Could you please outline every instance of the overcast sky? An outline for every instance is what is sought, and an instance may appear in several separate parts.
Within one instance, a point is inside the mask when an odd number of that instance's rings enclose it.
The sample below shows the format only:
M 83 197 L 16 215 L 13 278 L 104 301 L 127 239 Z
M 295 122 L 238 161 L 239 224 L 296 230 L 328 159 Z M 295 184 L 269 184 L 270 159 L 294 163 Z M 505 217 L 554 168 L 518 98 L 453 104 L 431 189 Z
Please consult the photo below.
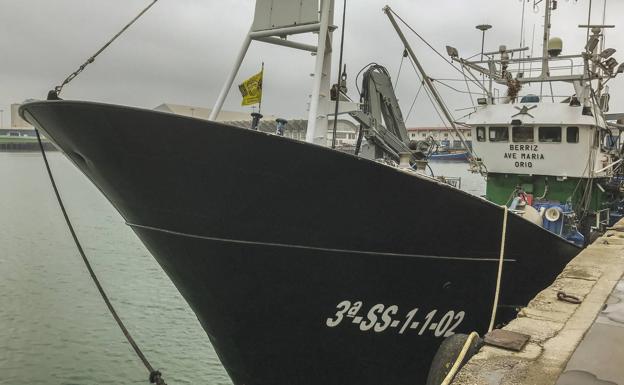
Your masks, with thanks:
M 164 102 L 205 107 L 212 107 L 252 21 L 255 1 L 251 0 L 161 0 L 63 91 L 62 98 L 98 101 L 152 108 Z M 45 98 L 48 90 L 57 85 L 143 8 L 150 0 L 0 0 L 0 109 L 4 110 L 3 127 L 9 124 L 9 104 L 31 98 Z M 480 52 L 481 36 L 474 26 L 483 23 L 493 24 L 493 29 L 487 32 L 485 50 L 496 50 L 501 43 L 511 47 L 519 47 L 523 1 L 526 5 L 526 43 L 531 46 L 532 29 L 535 25 L 535 57 L 540 52 L 543 20 L 542 5 L 534 12 L 531 0 L 347 0 L 347 14 L 344 59 L 348 69 L 350 96 L 357 99 L 354 83 L 355 75 L 363 65 L 373 61 L 386 66 L 395 78 L 401 59 L 402 45 L 381 9 L 387 3 L 441 52 L 447 44 L 458 48 L 464 58 Z M 289 118 L 305 117 L 315 59 L 307 52 L 253 42 L 234 85 L 259 70 L 261 61 L 265 62 L 263 109 L 265 113 Z M 579 53 L 584 43 L 586 33 L 576 25 L 586 23 L 589 0 L 559 0 L 559 9 L 554 12 L 552 35 L 564 38 L 564 54 Z M 406 33 L 431 77 L 458 78 L 456 73 L 412 34 Z M 397 92 L 405 116 L 419 86 L 413 71 L 406 61 L 400 76 Z M 425 95 L 421 94 L 408 121 L 409 126 L 441 125 Z M 620 50 L 615 57 L 624 61 L 624 36 L 617 36 L 623 25 L 607 33 L 607 46 Z M 606 24 L 619 22 L 617 15 L 624 15 L 624 0 L 608 0 Z M 470 100 L 465 96 L 440 88 L 452 110 L 470 106 Z M 611 111 L 624 110 L 624 95 L 617 95 L 624 83 L 616 79 L 610 83 L 612 94 Z M 224 106 L 228 110 L 251 111 L 249 107 L 241 107 L 239 91 L 234 86 Z M 594 0 L 593 23 L 601 23 L 603 0 Z M 339 34 L 339 29 L 334 38 L 334 70 L 338 62 Z M 337 0 L 335 24 L 341 24 L 342 0 Z M 464 84 L 455 82 L 460 89 Z M 333 72 L 332 81 L 338 76 Z

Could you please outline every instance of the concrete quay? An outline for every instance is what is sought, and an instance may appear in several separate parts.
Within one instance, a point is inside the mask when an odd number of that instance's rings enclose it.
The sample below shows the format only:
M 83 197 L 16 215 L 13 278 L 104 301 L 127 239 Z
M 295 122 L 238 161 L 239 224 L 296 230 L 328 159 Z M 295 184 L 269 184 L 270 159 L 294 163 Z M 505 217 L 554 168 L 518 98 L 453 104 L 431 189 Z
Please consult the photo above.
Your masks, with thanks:
M 459 372 L 451 384 L 458 385 L 601 385 L 624 384 L 624 278 L 624 221 L 623 219 L 570 262 L 551 286 L 543 290 L 524 308 L 520 311 L 518 317 L 502 329 L 529 335 L 530 340 L 519 353 L 485 345 Z M 559 300 L 556 294 L 562 291 L 581 300 L 580 305 Z

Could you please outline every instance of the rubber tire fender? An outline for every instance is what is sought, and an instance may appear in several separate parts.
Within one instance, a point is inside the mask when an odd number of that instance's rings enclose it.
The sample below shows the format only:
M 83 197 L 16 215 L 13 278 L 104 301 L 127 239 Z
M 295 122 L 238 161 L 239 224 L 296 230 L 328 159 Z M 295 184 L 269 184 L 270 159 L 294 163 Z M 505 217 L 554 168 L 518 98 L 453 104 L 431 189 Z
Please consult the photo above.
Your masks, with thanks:
M 433 358 L 427 378 L 426 385 L 440 385 L 444 380 L 447 375 L 454 364 L 468 338 L 466 334 L 456 333 L 444 339 Z M 473 356 L 477 353 L 480 348 L 483 344 L 482 338 L 475 338 L 472 342 L 470 347 L 460 366 L 460 368 Z

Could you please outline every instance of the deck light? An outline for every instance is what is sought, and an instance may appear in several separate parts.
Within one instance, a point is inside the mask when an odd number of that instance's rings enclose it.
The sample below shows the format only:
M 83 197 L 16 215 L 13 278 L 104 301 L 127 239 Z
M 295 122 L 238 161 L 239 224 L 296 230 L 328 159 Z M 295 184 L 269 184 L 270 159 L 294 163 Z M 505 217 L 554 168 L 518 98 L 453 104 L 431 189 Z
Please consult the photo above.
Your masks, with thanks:
M 604 63 L 604 64 L 610 72 L 614 72 L 613 71 L 618 64 L 617 60 L 614 58 L 608 58 Z
M 597 46 L 599 42 L 599 38 L 597 36 L 593 35 L 589 38 L 589 39 L 585 47 L 586 51 L 591 52 L 595 51 L 594 50 Z
M 616 49 L 611 48 L 607 48 L 601 52 L 599 56 L 604 59 L 606 59 L 612 56 L 616 51 Z
M 446 50 L 448 55 L 453 58 L 455 58 L 459 56 L 458 54 L 458 50 L 455 48 L 450 46 L 446 46 Z
M 561 217 L 561 211 L 558 207 L 554 206 L 549 208 L 545 211 L 544 216 L 548 221 L 553 222 L 557 222 Z

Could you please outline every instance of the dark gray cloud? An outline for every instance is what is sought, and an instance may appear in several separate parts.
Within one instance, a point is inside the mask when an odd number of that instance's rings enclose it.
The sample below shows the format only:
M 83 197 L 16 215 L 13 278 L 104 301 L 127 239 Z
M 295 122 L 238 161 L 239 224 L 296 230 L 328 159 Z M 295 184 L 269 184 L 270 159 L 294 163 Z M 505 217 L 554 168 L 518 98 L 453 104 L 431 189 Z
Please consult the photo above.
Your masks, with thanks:
M 234 60 L 252 19 L 254 4 L 253 0 L 160 0 L 155 6 L 64 90 L 64 98 L 94 100 L 152 108 L 164 102 L 211 107 Z M 29 98 L 43 98 L 49 89 L 60 82 L 150 1 L 142 0 L 0 0 L 0 109 L 5 110 L 4 125 L 8 124 L 8 105 Z M 486 50 L 496 49 L 500 43 L 513 48 L 519 46 L 522 0 L 399 0 L 389 1 L 367 0 L 348 0 L 345 46 L 345 61 L 348 65 L 349 87 L 356 98 L 354 79 L 357 71 L 368 62 L 375 61 L 386 66 L 395 77 L 401 58 L 402 45 L 381 9 L 387 2 L 441 52 L 448 43 L 458 48 L 464 57 L 480 51 L 480 33 L 473 26 L 486 22 L 495 26 L 487 35 Z M 265 89 L 263 110 L 268 113 L 288 117 L 305 117 L 314 61 L 309 53 L 253 42 L 236 82 L 256 72 L 265 61 Z M 581 51 L 586 33 L 576 26 L 586 22 L 588 0 L 570 1 L 561 0 L 553 18 L 553 35 L 563 37 L 566 54 Z M 432 77 L 457 78 L 457 74 L 411 33 L 406 34 Z M 406 115 L 418 87 L 418 82 L 409 64 L 405 61 L 397 92 Z M 438 124 L 438 120 L 425 95 L 421 94 L 409 120 L 410 125 Z M 531 0 L 527 5 L 525 28 L 528 46 L 535 25 L 535 50 L 540 50 L 543 19 L 541 13 L 533 13 Z M 470 106 L 468 97 L 440 88 L 452 109 Z M 624 14 L 624 1 L 609 0 L 606 23 L 618 23 L 615 15 Z M 617 29 L 608 34 L 607 45 L 621 49 L 616 56 L 624 58 L 624 38 L 618 37 Z M 234 87 L 225 105 L 225 109 L 245 111 Z M 610 82 L 613 94 L 612 109 L 616 111 L 624 99 L 616 93 L 623 83 L 619 80 Z M 594 0 L 594 22 L 601 22 L 602 0 Z M 337 0 L 335 24 L 339 22 L 342 12 L 342 1 Z M 335 34 L 334 47 L 338 48 L 339 34 Z

